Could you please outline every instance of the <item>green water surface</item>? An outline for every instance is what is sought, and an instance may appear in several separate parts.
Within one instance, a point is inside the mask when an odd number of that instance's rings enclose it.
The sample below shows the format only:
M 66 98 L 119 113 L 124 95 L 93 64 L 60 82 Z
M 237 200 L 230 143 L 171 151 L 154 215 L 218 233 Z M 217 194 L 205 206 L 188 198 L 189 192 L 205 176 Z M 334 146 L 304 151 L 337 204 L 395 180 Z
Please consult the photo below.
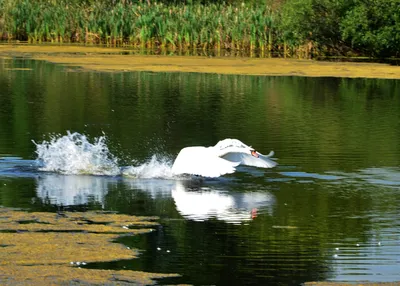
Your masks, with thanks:
M 108 263 L 88 264 L 89 268 L 112 269 L 128 269 L 181 274 L 181 279 L 160 280 L 159 283 L 186 283 L 198 285 L 298 285 L 307 281 L 400 281 L 400 275 L 400 116 L 400 80 L 288 77 L 268 77 L 178 73 L 103 73 L 74 70 L 40 61 L 15 59 L 0 61 L 0 205 L 43 211 L 105 209 L 127 214 L 159 216 L 161 225 L 150 234 L 119 239 L 125 245 L 141 249 L 142 253 L 138 259 Z M 225 138 L 237 138 L 265 154 L 274 149 L 278 165 L 272 169 L 240 167 L 236 173 L 216 179 L 185 181 L 150 176 L 137 179 L 114 176 L 68 175 L 41 171 L 35 166 L 36 148 L 32 141 L 41 142 L 53 134 L 65 135 L 67 131 L 78 132 L 92 138 L 105 135 L 110 152 L 119 159 L 119 166 L 140 166 L 154 156 L 169 166 L 181 148 L 193 145 L 210 146 Z

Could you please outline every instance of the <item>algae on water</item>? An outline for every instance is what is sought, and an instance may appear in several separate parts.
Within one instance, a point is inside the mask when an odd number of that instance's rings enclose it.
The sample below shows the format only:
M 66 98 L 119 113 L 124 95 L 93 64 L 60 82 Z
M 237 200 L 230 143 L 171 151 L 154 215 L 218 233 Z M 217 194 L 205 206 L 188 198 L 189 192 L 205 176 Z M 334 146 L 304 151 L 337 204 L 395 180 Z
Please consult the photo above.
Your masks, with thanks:
M 0 45 L 0 57 L 13 57 L 23 55 L 36 60 L 43 60 L 71 67 L 78 67 L 82 69 L 104 72 L 145 71 L 156 72 L 187 72 L 248 75 L 283 76 L 341 77 L 356 78 L 381 78 L 400 79 L 400 67 L 387 64 L 340 62 L 321 62 L 309 60 L 284 59 L 280 58 L 252 58 L 218 57 L 213 58 L 196 56 L 145 56 L 126 54 L 120 54 L 124 52 L 131 53 L 121 48 L 88 47 L 82 46 L 70 46 L 66 45 L 58 46 L 12 45 Z
M 153 284 L 152 279 L 177 275 L 171 274 L 148 273 L 136 271 L 99 270 L 79 268 L 78 264 L 94 262 L 119 260 L 136 258 L 137 250 L 127 248 L 120 244 L 112 242 L 122 234 L 129 235 L 144 233 L 151 231 L 151 227 L 157 224 L 154 217 L 139 217 L 100 212 L 69 212 L 59 213 L 29 212 L 4 208 L 0 208 L 0 243 L 1 247 L 0 260 L 0 285 L 8 285 L 22 284 L 27 285 L 82 284 L 115 284 L 122 285 L 126 283 Z

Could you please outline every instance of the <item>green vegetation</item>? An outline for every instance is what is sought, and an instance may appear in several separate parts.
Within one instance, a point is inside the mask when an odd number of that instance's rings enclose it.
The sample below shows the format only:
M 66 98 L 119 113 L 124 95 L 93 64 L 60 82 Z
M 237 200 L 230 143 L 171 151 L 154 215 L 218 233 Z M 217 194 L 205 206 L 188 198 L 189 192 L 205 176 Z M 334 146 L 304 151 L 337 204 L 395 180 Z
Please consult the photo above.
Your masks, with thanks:
M 359 0 L 340 0 L 336 1 L 330 0 L 291 0 L 282 6 L 280 28 L 284 35 L 284 40 L 287 41 L 290 47 L 298 47 L 304 44 L 315 53 L 323 55 L 364 55 L 378 57 L 400 56 L 400 1 L 396 0 L 371 0 L 367 1 Z
M 263 55 L 274 53 L 282 55 L 303 57 L 339 55 L 362 55 L 383 57 L 400 55 L 400 2 L 396 0 L 372 0 L 368 1 L 354 0 L 350 1 L 316 0 L 267 1 L 267 3 L 254 1 L 240 3 L 210 2 L 204 3 L 188 1 L 186 3 L 120 0 L 110 1 L 46 0 L 35 1 L 25 0 L 0 0 L 0 38 L 7 40 L 18 40 L 33 43 L 49 42 L 56 43 L 66 42 L 104 44 L 115 46 L 130 46 L 150 49 L 191 50 L 227 49 L 235 51 L 255 51 Z

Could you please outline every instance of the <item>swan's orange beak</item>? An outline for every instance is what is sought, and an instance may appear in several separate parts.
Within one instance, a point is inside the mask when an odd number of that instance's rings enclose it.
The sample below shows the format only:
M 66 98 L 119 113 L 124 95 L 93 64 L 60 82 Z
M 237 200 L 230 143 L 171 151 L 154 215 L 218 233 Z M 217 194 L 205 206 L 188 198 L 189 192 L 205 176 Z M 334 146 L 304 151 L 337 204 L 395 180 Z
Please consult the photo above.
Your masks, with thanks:
M 259 156 L 255 150 L 252 150 L 251 153 L 251 155 L 257 158 L 259 157 Z

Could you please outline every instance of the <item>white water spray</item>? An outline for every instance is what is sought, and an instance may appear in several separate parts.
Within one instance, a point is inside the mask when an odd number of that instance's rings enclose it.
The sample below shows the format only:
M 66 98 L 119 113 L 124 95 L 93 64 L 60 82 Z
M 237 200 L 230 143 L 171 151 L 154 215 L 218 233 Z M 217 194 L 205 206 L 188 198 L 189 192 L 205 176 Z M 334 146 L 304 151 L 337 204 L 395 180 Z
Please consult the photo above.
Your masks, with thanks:
M 122 173 L 124 176 L 140 178 L 172 178 L 171 164 L 172 165 L 171 161 L 163 157 L 160 157 L 154 154 L 151 159 L 143 164 L 138 166 L 131 166 L 124 168 Z
M 39 170 L 64 174 L 81 174 L 96 175 L 115 176 L 120 175 L 138 178 L 172 178 L 172 174 L 171 170 L 172 162 L 168 159 L 162 156 L 153 155 L 150 160 L 141 165 L 135 166 L 120 167 L 118 164 L 118 158 L 111 153 L 106 143 L 106 136 L 101 136 L 94 139 L 92 144 L 86 136 L 76 132 L 72 133 L 68 131 L 66 135 L 55 135 L 51 136 L 49 141 L 44 141 L 40 143 L 33 142 L 36 146 L 37 160 L 40 166 Z
M 37 159 L 41 165 L 40 170 L 45 171 L 58 172 L 64 174 L 81 174 L 104 175 L 108 175 L 112 176 L 120 174 L 120 170 L 118 166 L 118 159 L 110 153 L 107 145 L 106 144 L 106 136 L 95 138 L 93 143 L 90 143 L 86 136 L 78 133 L 72 133 L 68 131 L 66 136 L 56 135 L 52 136 L 49 141 L 44 141 L 39 144 L 34 142 L 37 148 L 36 152 L 38 156 Z

